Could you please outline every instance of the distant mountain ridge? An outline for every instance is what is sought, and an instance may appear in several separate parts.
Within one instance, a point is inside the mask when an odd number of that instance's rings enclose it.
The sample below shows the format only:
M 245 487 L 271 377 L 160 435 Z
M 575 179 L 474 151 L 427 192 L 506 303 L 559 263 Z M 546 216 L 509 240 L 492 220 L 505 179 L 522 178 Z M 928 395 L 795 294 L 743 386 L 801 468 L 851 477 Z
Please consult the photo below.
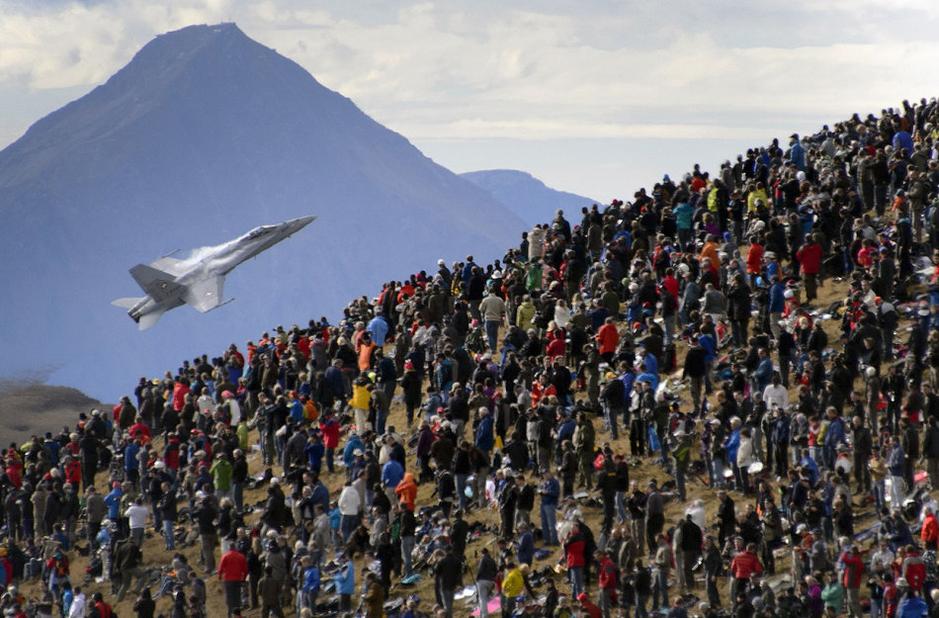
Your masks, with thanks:
M 557 209 L 579 213 L 581 207 L 599 203 L 597 200 L 571 193 L 550 188 L 543 182 L 529 173 L 524 171 L 507 169 L 494 169 L 463 173 L 459 175 L 486 190 L 496 199 L 524 220 L 529 226 L 550 220 Z
M 152 374 L 175 366 L 181 356 L 216 350 L 232 341 L 243 341 L 284 318 L 298 323 L 338 312 L 353 297 L 375 291 L 382 282 L 432 265 L 437 258 L 458 259 L 471 250 L 481 259 L 499 258 L 527 224 L 485 191 L 430 160 L 404 138 L 375 122 L 345 97 L 321 85 L 302 67 L 250 39 L 232 23 L 213 26 L 192 26 L 156 37 L 104 84 L 34 123 L 21 138 L 0 152 L 0 280 L 4 291 L 0 339 L 17 353 L 0 356 L 0 377 L 55 365 L 50 382 L 75 386 L 103 400 L 113 400 L 133 384 L 137 372 Z M 226 281 L 226 293 L 237 302 L 204 315 L 185 307 L 170 313 L 154 330 L 139 334 L 124 312 L 108 305 L 112 298 L 140 294 L 127 269 L 178 249 L 185 250 L 229 240 L 253 227 L 310 214 L 319 219 L 300 234 L 236 269 Z

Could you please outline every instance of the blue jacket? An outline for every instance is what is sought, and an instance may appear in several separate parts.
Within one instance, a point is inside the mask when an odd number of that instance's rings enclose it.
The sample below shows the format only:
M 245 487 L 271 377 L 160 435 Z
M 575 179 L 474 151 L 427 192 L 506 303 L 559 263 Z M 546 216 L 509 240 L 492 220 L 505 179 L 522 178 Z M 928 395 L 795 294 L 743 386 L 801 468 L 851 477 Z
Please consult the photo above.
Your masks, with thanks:
M 321 579 L 319 569 L 315 566 L 310 566 L 304 571 L 303 578 L 303 583 L 302 590 L 306 593 L 319 593 Z
M 814 486 L 817 481 L 819 476 L 819 472 L 817 464 L 813 458 L 809 456 L 805 456 L 800 459 L 799 465 L 809 472 L 809 483 Z
M 659 379 L 657 374 L 646 372 L 642 372 L 636 379 L 637 382 L 648 382 L 652 388 L 653 392 L 656 391 L 659 384 Z
M 379 315 L 370 320 L 365 330 L 370 333 L 372 341 L 379 347 L 383 346 L 389 330 L 389 326 L 386 320 L 380 315 Z
M 120 503 L 123 493 L 120 487 L 116 487 L 109 492 L 104 498 L 104 501 L 108 508 L 108 518 L 115 521 L 120 517 Z
M 922 618 L 929 615 L 928 607 L 923 599 L 919 597 L 914 597 L 906 596 L 899 604 L 896 611 L 895 618 Z
M 558 503 L 560 492 L 560 485 L 557 479 L 554 478 L 544 481 L 541 486 L 542 497 L 541 500 L 542 505 L 552 507 L 557 505 Z
M 519 537 L 517 548 L 517 558 L 519 563 L 531 565 L 533 560 L 535 547 L 532 532 L 527 531 Z
M 401 481 L 404 475 L 404 470 L 400 463 L 397 460 L 391 459 L 382 466 L 381 480 L 385 487 L 395 488 Z
M 362 442 L 358 435 L 352 435 L 347 440 L 343 452 L 343 462 L 347 468 L 352 466 L 354 460 L 354 456 L 353 454 L 356 449 L 360 449 L 364 451 L 364 447 Z
M 795 164 L 798 170 L 804 171 L 805 167 L 805 152 L 800 142 L 796 142 L 790 149 L 790 161 Z
M 314 470 L 318 470 L 321 468 L 321 464 L 325 449 L 324 445 L 320 442 L 309 444 L 305 447 L 305 454 L 310 468 Z
M 676 220 L 676 228 L 686 230 L 692 228 L 694 210 L 692 206 L 686 202 L 681 202 L 672 210 Z
M 784 294 L 785 288 L 782 282 L 777 281 L 770 286 L 769 295 L 769 304 L 768 311 L 771 313 L 782 313 L 784 308 L 785 300 Z
M 324 514 L 329 512 L 329 491 L 323 484 L 318 482 L 312 487 L 311 500 L 314 505 L 318 504 L 322 506 Z
M 699 336 L 698 341 L 701 346 L 705 351 L 705 361 L 710 362 L 717 358 L 717 347 L 716 342 L 713 336 L 709 334 L 703 334 Z
M 355 592 L 355 567 L 351 561 L 342 567 L 334 577 L 336 584 L 336 592 L 341 595 L 353 595 Z
M 898 443 L 896 443 L 890 452 L 886 463 L 892 476 L 903 476 L 905 467 L 904 463 L 905 455 L 902 446 Z
M 491 415 L 487 414 L 481 420 L 477 428 L 475 436 L 475 446 L 480 450 L 488 454 L 494 445 L 493 426 L 493 420 Z
M 573 418 L 567 417 L 559 426 L 557 432 L 557 442 L 561 443 L 565 440 L 572 439 L 574 431 L 576 427 L 576 423 Z
M 296 423 L 301 423 L 304 419 L 305 416 L 304 411 L 304 407 L 299 400 L 294 400 L 290 406 L 289 415 L 290 419 Z
M 139 466 L 139 462 L 137 460 L 137 456 L 140 450 L 140 446 L 134 442 L 132 442 L 126 446 L 124 450 L 124 467 L 125 471 L 130 471 L 137 470 Z
M 652 354 L 648 353 L 643 356 L 643 367 L 646 373 L 658 374 L 658 363 L 656 357 Z
M 825 437 L 825 442 L 824 446 L 832 449 L 836 448 L 839 443 L 844 441 L 845 434 L 844 429 L 844 421 L 840 418 L 836 418 L 830 422 Z
M 740 444 L 740 428 L 732 432 L 725 441 L 724 446 L 727 455 L 728 461 L 731 465 L 735 464 L 737 459 L 737 454 Z
M 761 393 L 769 383 L 772 378 L 773 372 L 774 371 L 771 359 L 768 356 L 760 361 L 754 373 L 754 377 L 757 381 L 757 385 Z

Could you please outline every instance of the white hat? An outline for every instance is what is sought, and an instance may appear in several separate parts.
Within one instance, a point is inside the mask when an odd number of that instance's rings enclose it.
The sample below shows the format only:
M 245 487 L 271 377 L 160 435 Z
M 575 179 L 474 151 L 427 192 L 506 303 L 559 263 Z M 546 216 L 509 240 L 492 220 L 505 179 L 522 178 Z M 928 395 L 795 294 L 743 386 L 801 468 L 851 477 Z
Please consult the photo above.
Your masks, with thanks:
M 154 468 L 157 469 L 164 469 L 166 466 L 165 462 L 161 460 L 158 460 L 154 462 Z
M 206 497 L 206 493 L 204 491 L 200 490 L 195 493 L 195 498 L 198 499 L 203 499 Z
M 443 259 L 439 259 L 438 258 L 437 263 L 439 266 L 443 266 L 445 265 L 445 261 Z

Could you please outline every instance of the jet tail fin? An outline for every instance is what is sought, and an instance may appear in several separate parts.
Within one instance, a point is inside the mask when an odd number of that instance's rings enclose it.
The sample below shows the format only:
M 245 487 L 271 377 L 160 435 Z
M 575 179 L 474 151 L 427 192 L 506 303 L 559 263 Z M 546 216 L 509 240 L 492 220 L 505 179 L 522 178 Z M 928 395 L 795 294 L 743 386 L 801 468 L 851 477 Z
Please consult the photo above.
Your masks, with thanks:
M 142 301 L 146 297 L 125 297 L 113 300 L 111 304 L 114 306 L 126 309 L 130 309 L 134 307 L 138 302 Z

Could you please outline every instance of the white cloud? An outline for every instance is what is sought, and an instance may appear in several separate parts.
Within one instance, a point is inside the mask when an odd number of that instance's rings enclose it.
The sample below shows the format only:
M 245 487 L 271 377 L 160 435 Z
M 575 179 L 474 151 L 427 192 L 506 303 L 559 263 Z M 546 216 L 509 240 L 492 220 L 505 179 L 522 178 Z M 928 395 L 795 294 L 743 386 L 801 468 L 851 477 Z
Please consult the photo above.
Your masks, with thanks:
M 416 140 L 446 142 L 473 139 L 716 138 L 761 139 L 790 130 L 808 130 L 855 112 L 875 111 L 909 97 L 930 96 L 932 71 L 939 61 L 939 44 L 932 35 L 939 19 L 939 4 L 925 0 L 905 0 L 887 5 L 873 0 L 821 2 L 797 0 L 784 6 L 751 1 L 745 11 L 733 2 L 698 3 L 687 0 L 665 3 L 554 2 L 424 1 L 398 3 L 285 0 L 186 0 L 158 3 L 141 0 L 105 0 L 98 2 L 21 3 L 8 5 L 0 15 L 0 87 L 25 83 L 34 91 L 101 83 L 156 34 L 193 23 L 235 21 L 250 36 L 299 62 L 323 83 L 347 95 L 378 120 Z M 0 135 L 16 134 L 47 109 L 32 109 L 30 96 L 23 96 L 0 121 Z

